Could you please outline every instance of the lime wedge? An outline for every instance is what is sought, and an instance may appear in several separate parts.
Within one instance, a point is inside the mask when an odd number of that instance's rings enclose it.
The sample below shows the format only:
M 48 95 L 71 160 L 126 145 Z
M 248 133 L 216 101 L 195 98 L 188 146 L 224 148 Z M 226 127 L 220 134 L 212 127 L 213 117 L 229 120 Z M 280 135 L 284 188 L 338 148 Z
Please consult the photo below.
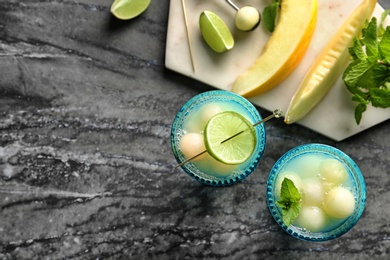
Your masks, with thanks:
M 205 128 L 204 134 L 205 136 L 205 144 L 207 152 L 218 161 L 227 164 L 239 164 L 244 162 L 250 158 L 256 146 L 257 139 L 255 130 L 252 124 L 243 116 L 235 112 L 230 111 L 226 111 L 216 115 L 210 119 Z M 227 141 L 225 140 L 242 131 L 242 133 Z
M 224 52 L 233 48 L 234 44 L 234 40 L 232 35 L 229 29 L 223 20 L 219 16 L 214 13 L 210 11 L 203 11 L 200 16 L 199 21 L 200 30 L 202 35 L 204 39 L 211 49 L 218 53 Z
M 111 12 L 114 16 L 118 18 L 118 19 L 125 20 L 131 19 L 139 15 L 145 11 L 149 5 L 150 4 L 150 0 L 115 0 L 112 5 L 111 8 Z

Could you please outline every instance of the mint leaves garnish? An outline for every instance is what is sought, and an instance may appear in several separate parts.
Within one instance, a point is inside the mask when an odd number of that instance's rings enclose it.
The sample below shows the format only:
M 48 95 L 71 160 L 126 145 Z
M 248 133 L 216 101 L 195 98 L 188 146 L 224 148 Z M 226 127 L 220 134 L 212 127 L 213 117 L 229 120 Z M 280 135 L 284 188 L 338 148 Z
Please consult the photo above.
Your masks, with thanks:
M 389 13 L 389 10 L 382 15 L 381 23 L 377 26 L 377 18 L 374 16 L 362 31 L 362 37 L 354 39 L 353 45 L 349 50 L 352 60 L 348 67 L 344 72 L 342 77 L 347 88 L 352 95 L 352 100 L 358 103 L 355 109 L 355 120 L 359 125 L 363 114 L 371 102 L 372 107 L 382 108 L 386 108 L 390 107 L 390 27 L 384 28 L 383 22 Z
M 282 219 L 286 226 L 290 226 L 291 224 L 299 214 L 301 207 L 301 195 L 298 190 L 290 179 L 286 178 L 284 178 L 281 187 L 281 193 L 280 195 L 281 199 L 276 202 L 276 205 L 280 207 L 282 210 Z
M 276 24 L 276 19 L 279 12 L 280 6 L 280 1 L 278 0 L 273 0 L 273 2 L 264 8 L 262 15 L 263 24 L 266 29 L 270 32 L 272 33 L 274 31 Z

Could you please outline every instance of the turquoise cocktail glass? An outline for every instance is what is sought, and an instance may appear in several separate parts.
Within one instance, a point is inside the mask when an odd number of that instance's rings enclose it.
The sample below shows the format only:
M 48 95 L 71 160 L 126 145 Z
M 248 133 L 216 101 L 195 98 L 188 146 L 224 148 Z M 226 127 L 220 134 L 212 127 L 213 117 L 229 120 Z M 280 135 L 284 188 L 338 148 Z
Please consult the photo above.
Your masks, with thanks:
M 192 98 L 184 104 L 176 116 L 172 124 L 171 133 L 171 145 L 174 156 L 179 164 L 187 159 L 184 155 L 180 148 L 180 140 L 188 131 L 186 127 L 194 114 L 207 105 L 214 104 L 221 106 L 224 111 L 234 111 L 246 117 L 253 124 L 262 120 L 262 118 L 256 108 L 246 99 L 232 92 L 220 90 L 214 90 L 202 93 Z M 248 177 L 254 170 L 258 164 L 264 152 L 266 141 L 266 135 L 264 125 L 262 124 L 255 127 L 257 139 L 255 150 L 249 159 L 243 163 L 235 166 L 223 165 L 220 162 L 216 168 L 213 163 L 203 162 L 195 162 L 191 161 L 184 164 L 181 167 L 187 174 L 196 180 L 207 185 L 214 186 L 224 186 L 231 185 Z M 218 169 L 225 168 L 221 174 Z M 200 134 L 204 129 L 200 129 Z
M 351 158 L 343 152 L 331 146 L 320 144 L 306 144 L 304 145 L 298 146 L 285 153 L 274 165 L 268 177 L 266 193 L 267 202 L 269 211 L 274 219 L 280 227 L 290 235 L 296 238 L 307 241 L 324 241 L 334 239 L 344 234 L 354 227 L 360 218 L 365 207 L 366 199 L 366 188 L 364 178 L 359 168 Z M 335 159 L 342 163 L 346 170 L 349 178 L 350 188 L 355 200 L 355 206 L 351 215 L 345 219 L 339 220 L 330 228 L 324 228 L 323 230 L 316 232 L 311 232 L 293 224 L 286 226 L 282 219 L 282 209 L 275 204 L 279 197 L 276 194 L 276 187 L 278 176 L 284 172 L 294 160 L 306 155 L 321 156 L 325 156 L 332 159 Z

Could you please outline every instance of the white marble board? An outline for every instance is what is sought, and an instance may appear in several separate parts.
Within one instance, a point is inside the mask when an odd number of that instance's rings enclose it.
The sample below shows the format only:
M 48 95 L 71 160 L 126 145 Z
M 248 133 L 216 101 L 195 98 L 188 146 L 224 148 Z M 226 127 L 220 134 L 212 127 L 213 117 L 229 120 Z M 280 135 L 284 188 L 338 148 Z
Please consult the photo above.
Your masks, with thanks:
M 191 42 L 195 65 L 195 73 L 192 68 L 181 0 L 171 0 L 168 27 L 165 64 L 167 68 L 212 86 L 218 89 L 229 90 L 235 78 L 253 64 L 261 52 L 270 35 L 261 26 L 252 32 L 241 32 L 235 29 L 234 22 L 235 10 L 222 0 L 185 0 Z M 315 32 L 308 50 L 302 61 L 292 74 L 275 88 L 268 92 L 250 99 L 253 104 L 270 111 L 280 107 L 285 112 L 291 98 L 317 55 L 331 37 L 335 31 L 361 1 L 351 0 L 318 0 L 318 18 Z M 371 107 L 364 113 L 360 125 L 356 124 L 354 117 L 354 108 L 356 104 L 351 101 L 351 95 L 346 89 L 340 77 L 336 84 L 322 101 L 303 119 L 297 123 L 334 140 L 340 141 L 382 122 L 390 118 L 390 109 L 379 109 Z M 235 45 L 233 49 L 223 54 L 214 53 L 204 42 L 199 31 L 198 21 L 200 13 L 205 10 L 210 10 L 215 12 L 225 21 L 232 32 L 235 39 Z M 253 5 L 261 11 L 269 1 L 265 0 L 234 0 L 238 6 Z M 384 10 L 378 3 L 374 15 L 379 18 Z M 390 25 L 389 16 L 384 24 Z

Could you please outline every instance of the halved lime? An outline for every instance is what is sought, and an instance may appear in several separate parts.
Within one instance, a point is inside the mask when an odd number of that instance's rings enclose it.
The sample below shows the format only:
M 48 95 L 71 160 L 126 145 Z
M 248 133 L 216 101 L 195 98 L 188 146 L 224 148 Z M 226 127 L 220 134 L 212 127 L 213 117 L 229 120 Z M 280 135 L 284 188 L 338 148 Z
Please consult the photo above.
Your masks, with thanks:
M 226 111 L 216 115 L 210 119 L 205 128 L 204 134 L 205 136 L 205 144 L 207 152 L 218 161 L 227 164 L 241 164 L 250 158 L 256 146 L 257 140 L 255 129 L 251 123 L 244 116 L 232 111 Z M 226 141 L 225 140 L 241 132 L 242 133 Z
M 139 15 L 145 11 L 149 5 L 150 4 L 150 0 L 115 0 L 112 5 L 111 8 L 111 13 L 119 19 L 124 20 L 132 19 L 133 18 Z
M 199 24 L 201 33 L 204 39 L 211 49 L 218 53 L 222 53 L 233 48 L 234 44 L 234 39 L 228 27 L 222 19 L 218 15 L 213 12 L 205 10 L 201 14 L 199 20 Z

